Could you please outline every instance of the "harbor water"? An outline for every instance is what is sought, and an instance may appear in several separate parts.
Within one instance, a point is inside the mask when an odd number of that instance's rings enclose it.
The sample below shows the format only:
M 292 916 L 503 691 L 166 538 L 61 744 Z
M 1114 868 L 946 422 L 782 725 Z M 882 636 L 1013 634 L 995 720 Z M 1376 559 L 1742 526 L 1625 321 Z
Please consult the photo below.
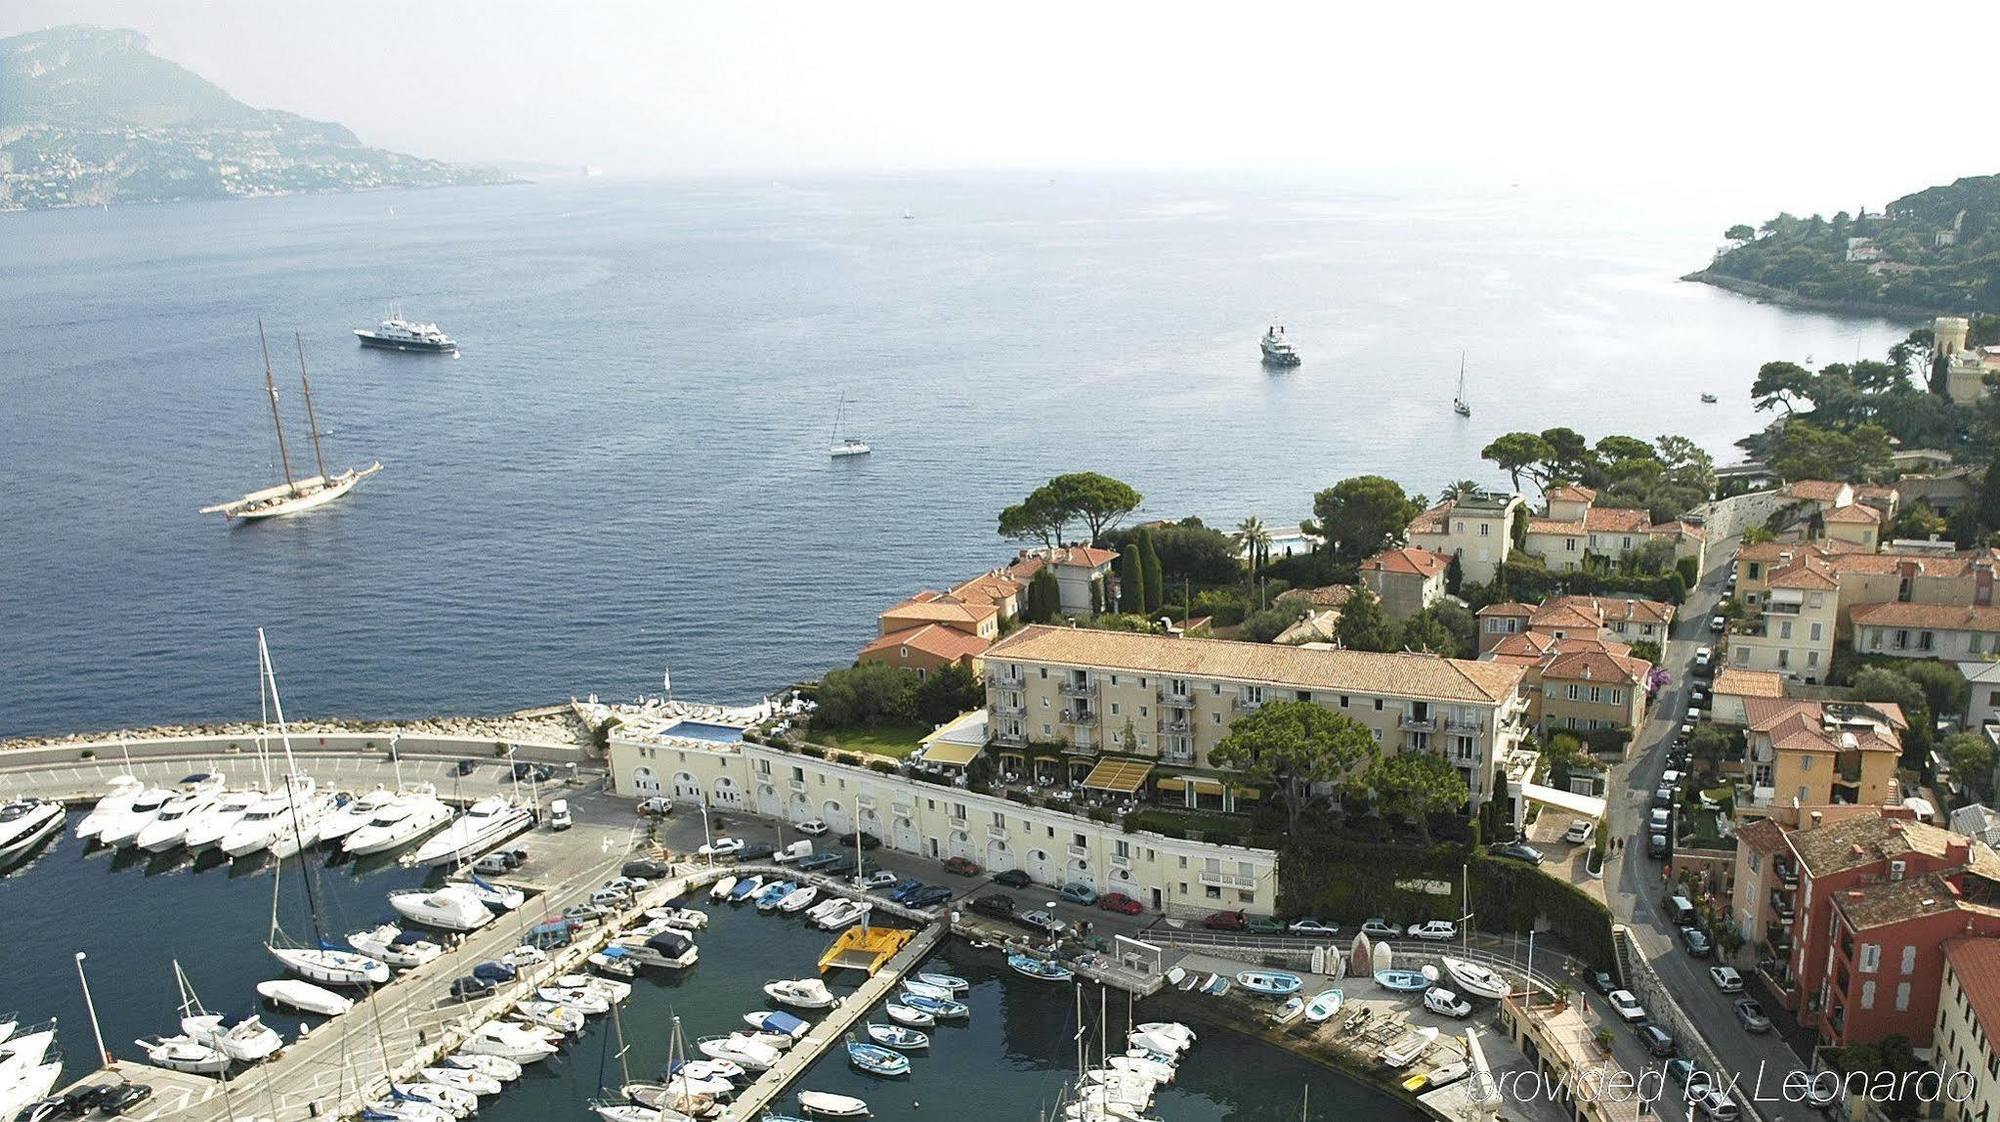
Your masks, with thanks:
M 1591 435 L 1686 433 L 1727 461 L 1732 440 L 1763 425 L 1746 392 L 1761 362 L 1875 356 L 1915 325 L 1790 312 L 1673 278 L 1706 262 L 1729 216 L 1692 200 L 1565 196 L 1550 189 L 1207 177 L 984 176 L 771 183 L 578 183 L 0 215 L 0 523 L 13 527 L 0 568 L 0 735 L 256 717 L 251 629 L 266 625 L 295 715 L 401 716 L 506 709 L 592 692 L 622 698 L 658 688 L 667 666 L 679 695 L 741 701 L 850 660 L 884 605 L 1009 559 L 994 514 L 1055 472 L 1100 469 L 1145 492 L 1144 516 L 1287 524 L 1309 513 L 1312 492 L 1350 474 L 1383 473 L 1430 495 L 1457 478 L 1502 482 L 1478 451 L 1499 432 L 1567 425 Z M 312 473 L 292 337 L 302 335 L 329 467 L 386 464 L 350 497 L 306 517 L 232 528 L 196 509 L 282 480 L 256 333 L 268 328 L 295 473 Z M 360 349 L 351 329 L 372 326 L 389 306 L 443 325 L 464 347 L 459 359 Z M 1257 337 L 1282 321 L 1305 362 L 1275 374 L 1259 366 Z M 871 457 L 829 458 L 834 413 L 844 392 L 848 433 L 873 443 Z M 1472 417 L 1449 409 L 1463 352 Z
M 280 973 L 262 949 L 272 896 L 268 864 L 192 866 L 185 857 L 156 862 L 87 854 L 73 837 L 67 837 L 0 881 L 0 911 L 8 917 L 9 969 L 0 981 L 0 1007 L 59 1017 L 67 1078 L 89 1071 L 93 1043 L 70 951 L 83 949 L 98 1013 L 111 1052 L 130 1057 L 133 1038 L 172 1030 L 178 1012 L 171 963 L 177 956 L 206 1004 L 232 1012 L 252 1006 L 255 983 Z M 830 1050 L 802 1075 L 795 1087 L 862 1096 L 884 1122 L 948 1118 L 976 1122 L 1026 1122 L 1051 1105 L 1076 1070 L 1077 1002 L 1073 987 L 1028 980 L 1011 973 L 997 953 L 948 940 L 926 966 L 970 980 L 970 1019 L 931 1028 L 932 1047 L 915 1055 L 910 1076 L 886 1081 L 854 1070 L 840 1047 Z M 809 976 L 831 937 L 798 918 L 709 903 L 704 893 L 690 903 L 710 913 L 710 925 L 696 934 L 701 962 L 688 972 L 643 971 L 621 1013 L 625 1064 L 634 1078 L 652 1078 L 667 1058 L 672 1018 L 679 1016 L 692 1055 L 699 1037 L 738 1030 L 743 1012 L 771 1007 L 760 990 L 769 979 Z M 1155 1114 L 1175 1122 L 1295 1118 L 1309 1091 L 1311 1119 L 1403 1120 L 1416 1115 L 1381 1093 L 1268 1045 L 1218 1030 L 1206 1033 L 1182 1064 L 1179 1081 L 1161 1090 Z M 500 1096 L 484 1100 L 479 1116 L 488 1122 L 593 1121 L 584 1103 L 622 1079 L 610 1018 L 598 1017 L 553 1060 L 533 1066 Z M 421 874 L 392 865 L 327 865 L 317 856 L 286 863 L 283 919 L 294 936 L 309 931 L 299 874 L 313 869 L 330 929 L 339 934 L 389 916 L 384 894 L 419 881 Z M 365 1025 L 349 1024 L 354 1071 L 377 1076 L 382 1060 Z M 1113 992 L 1106 1003 L 1110 1042 L 1120 1050 L 1126 999 Z M 1096 1051 L 1098 997 L 1089 989 L 1082 1034 Z M 838 972 L 829 979 L 837 993 L 850 992 L 862 975 Z M 266 1020 L 293 1035 L 297 1019 L 269 1013 Z M 795 1105 L 790 1091 L 775 1106 L 784 1111 Z

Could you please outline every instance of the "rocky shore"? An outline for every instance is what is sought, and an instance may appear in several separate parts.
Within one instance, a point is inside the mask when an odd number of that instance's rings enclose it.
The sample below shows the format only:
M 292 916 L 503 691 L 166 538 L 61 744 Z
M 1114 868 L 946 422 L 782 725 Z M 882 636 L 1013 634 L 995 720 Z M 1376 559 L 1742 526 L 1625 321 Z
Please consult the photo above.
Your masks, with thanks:
M 296 738 L 337 733 L 466 738 L 497 742 L 521 742 L 587 748 L 594 744 L 591 730 L 571 705 L 565 704 L 487 716 L 435 716 L 410 720 L 308 719 L 289 722 L 288 729 Z M 0 740 L 0 751 L 95 744 L 125 740 L 137 741 L 202 737 L 255 737 L 261 728 L 248 722 L 192 725 L 173 725 Z

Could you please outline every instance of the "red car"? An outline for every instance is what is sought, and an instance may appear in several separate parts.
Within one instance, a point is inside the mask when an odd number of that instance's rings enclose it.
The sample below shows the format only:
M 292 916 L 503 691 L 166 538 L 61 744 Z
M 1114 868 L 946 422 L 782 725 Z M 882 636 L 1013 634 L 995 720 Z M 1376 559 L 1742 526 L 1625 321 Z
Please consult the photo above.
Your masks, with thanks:
M 1144 910 L 1139 901 L 1119 892 L 1111 892 L 1098 897 L 1097 906 L 1102 909 L 1128 915 L 1138 915 Z
M 1243 930 L 1248 926 L 1244 911 L 1220 911 L 1207 915 L 1202 921 L 1205 928 L 1220 930 Z
M 971 860 L 961 856 L 955 856 L 943 861 L 943 868 L 948 872 L 963 876 L 978 876 L 981 870 L 979 866 Z

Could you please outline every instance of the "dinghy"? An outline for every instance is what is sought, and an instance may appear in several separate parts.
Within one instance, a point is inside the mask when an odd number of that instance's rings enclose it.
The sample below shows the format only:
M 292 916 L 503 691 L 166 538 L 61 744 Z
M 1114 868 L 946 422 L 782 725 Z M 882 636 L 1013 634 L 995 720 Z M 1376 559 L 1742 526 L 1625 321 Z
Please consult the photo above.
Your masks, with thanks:
M 779 881 L 765 885 L 753 898 L 754 905 L 760 912 L 768 912 L 776 909 L 783 900 L 798 888 L 797 883 L 790 881 Z
M 1421 971 L 1404 969 L 1384 969 L 1376 972 L 1375 979 L 1383 988 L 1398 992 L 1420 992 L 1429 988 L 1432 983 Z
M 1266 996 L 1289 996 L 1294 994 L 1304 985 L 1301 977 L 1295 974 L 1279 971 L 1247 971 L 1236 974 L 1236 983 L 1247 991 Z
M 785 913 L 797 913 L 812 905 L 818 899 L 819 891 L 817 886 L 808 885 L 798 888 L 782 899 L 778 905 L 778 911 Z
M 1438 1088 L 1457 1081 L 1469 1073 L 1470 1067 L 1468 1062 L 1462 1059 L 1447 1063 L 1423 1073 L 1411 1076 L 1402 1083 L 1406 1090 L 1414 1092 Z
M 1344 1000 L 1344 992 L 1336 987 L 1322 991 L 1307 1002 L 1304 1012 L 1305 1019 L 1310 1023 L 1321 1023 L 1338 1014 Z
M 923 1050 L 928 1048 L 930 1041 L 928 1034 L 918 1030 L 898 1025 L 890 1025 L 868 1022 L 864 1027 L 868 1036 L 877 1044 L 904 1051 Z
M 934 1026 L 936 1022 L 935 1017 L 930 1013 L 891 1001 L 884 1004 L 884 1012 L 891 1020 L 903 1025 L 921 1028 Z
M 901 995 L 903 1005 L 927 1013 L 934 1017 L 946 1019 L 961 1019 L 969 1016 L 969 1006 L 955 1000 L 926 997 L 906 992 Z
M 846 1043 L 847 1054 L 853 1066 L 869 1074 L 891 1078 L 908 1075 L 912 1067 L 909 1058 L 901 1053 L 879 1045 L 859 1041 L 851 1038 Z
M 1282 1025 L 1297 1019 L 1302 1015 L 1305 1005 L 1305 1000 L 1297 995 L 1293 995 L 1284 1001 L 1281 1006 L 1270 1014 L 1272 1022 Z
M 807 1090 L 799 1092 L 797 1097 L 801 1108 L 809 1114 L 827 1117 L 867 1117 L 870 1112 L 866 1102 L 858 1098 L 831 1093 Z
M 1034 956 L 1020 953 L 1012 953 L 1007 958 L 1009 967 L 1019 974 L 1039 981 L 1058 982 L 1067 982 L 1075 976 L 1072 970 L 1054 962 Z M 906 982 L 906 989 L 911 984 Z
M 915 975 L 916 980 L 947 990 L 951 997 L 968 991 L 970 984 L 966 979 L 953 975 L 931 972 L 920 972 Z
M 620 978 L 631 978 L 636 976 L 638 970 L 636 961 L 623 947 L 612 945 L 590 955 L 587 961 L 590 966 L 604 973 Z
M 715 882 L 710 891 L 710 899 L 718 901 L 724 900 L 730 897 L 737 886 L 738 880 L 735 876 L 729 875 L 721 878 Z

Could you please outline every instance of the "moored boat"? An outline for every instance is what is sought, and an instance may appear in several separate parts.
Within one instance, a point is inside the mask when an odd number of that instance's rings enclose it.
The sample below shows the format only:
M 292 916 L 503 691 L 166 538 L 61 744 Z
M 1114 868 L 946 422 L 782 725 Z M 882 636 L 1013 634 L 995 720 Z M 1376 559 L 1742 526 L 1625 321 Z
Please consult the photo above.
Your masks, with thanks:
M 1014 952 L 1007 957 L 1008 966 L 1020 975 L 1040 981 L 1067 982 L 1073 978 L 1074 972 L 1070 969 L 1052 961 L 1036 956 Z M 926 996 L 949 998 L 951 991 L 942 987 L 936 987 L 940 991 Z M 905 982 L 906 991 L 917 992 L 910 988 L 910 983 Z
M 909 1074 L 911 1067 L 910 1059 L 898 1051 L 878 1045 L 857 1040 L 850 1034 L 846 1047 L 850 1063 L 857 1068 L 870 1074 L 886 1077 L 897 1077 Z
M 508 839 L 530 828 L 533 824 L 530 812 L 501 796 L 495 795 L 478 800 L 446 828 L 426 841 L 405 859 L 408 864 L 433 866 L 469 860 L 477 857 Z
M 0 866 L 26 854 L 61 829 L 66 819 L 66 811 L 62 803 L 29 798 L 0 805 Z
M 1450 956 L 1441 956 L 1440 964 L 1456 983 L 1460 992 L 1491 1000 L 1499 1000 L 1507 995 L 1509 986 L 1504 977 L 1494 970 L 1474 962 Z
M 1398 1068 L 1407 1066 L 1427 1049 L 1439 1034 L 1438 1028 L 1426 1026 L 1412 1031 L 1389 1046 L 1381 1054 L 1381 1060 L 1387 1067 Z
M 827 1117 L 866 1117 L 870 1112 L 866 1101 L 855 1097 L 819 1091 L 806 1090 L 798 1092 L 797 1098 L 801 1108 L 809 1114 Z
M 387 900 L 397 913 L 410 921 L 449 931 L 460 932 L 475 930 L 494 920 L 494 913 L 464 886 L 450 885 L 431 891 L 419 889 L 390 893 Z
M 120 775 L 112 780 L 107 791 L 79 823 L 75 832 L 78 838 L 85 841 L 95 840 L 106 824 L 126 812 L 139 795 L 148 789 L 148 784 L 130 775 Z
M 819 1009 L 828 1008 L 835 1004 L 836 999 L 824 982 L 817 978 L 775 980 L 762 986 L 765 995 L 777 1003 L 803 1009 Z
M 923 1050 L 928 1048 L 930 1041 L 929 1035 L 919 1030 L 899 1025 L 869 1022 L 863 1027 L 869 1038 L 879 1045 L 905 1051 Z
M 1236 983 L 1244 989 L 1265 996 L 1289 996 L 1296 993 L 1303 985 L 1303 979 L 1296 974 L 1280 971 L 1243 971 L 1236 975 Z
M 350 1010 L 354 1004 L 352 999 L 300 979 L 287 978 L 259 982 L 256 988 L 261 996 L 273 1004 L 324 1016 L 337 1016 Z

